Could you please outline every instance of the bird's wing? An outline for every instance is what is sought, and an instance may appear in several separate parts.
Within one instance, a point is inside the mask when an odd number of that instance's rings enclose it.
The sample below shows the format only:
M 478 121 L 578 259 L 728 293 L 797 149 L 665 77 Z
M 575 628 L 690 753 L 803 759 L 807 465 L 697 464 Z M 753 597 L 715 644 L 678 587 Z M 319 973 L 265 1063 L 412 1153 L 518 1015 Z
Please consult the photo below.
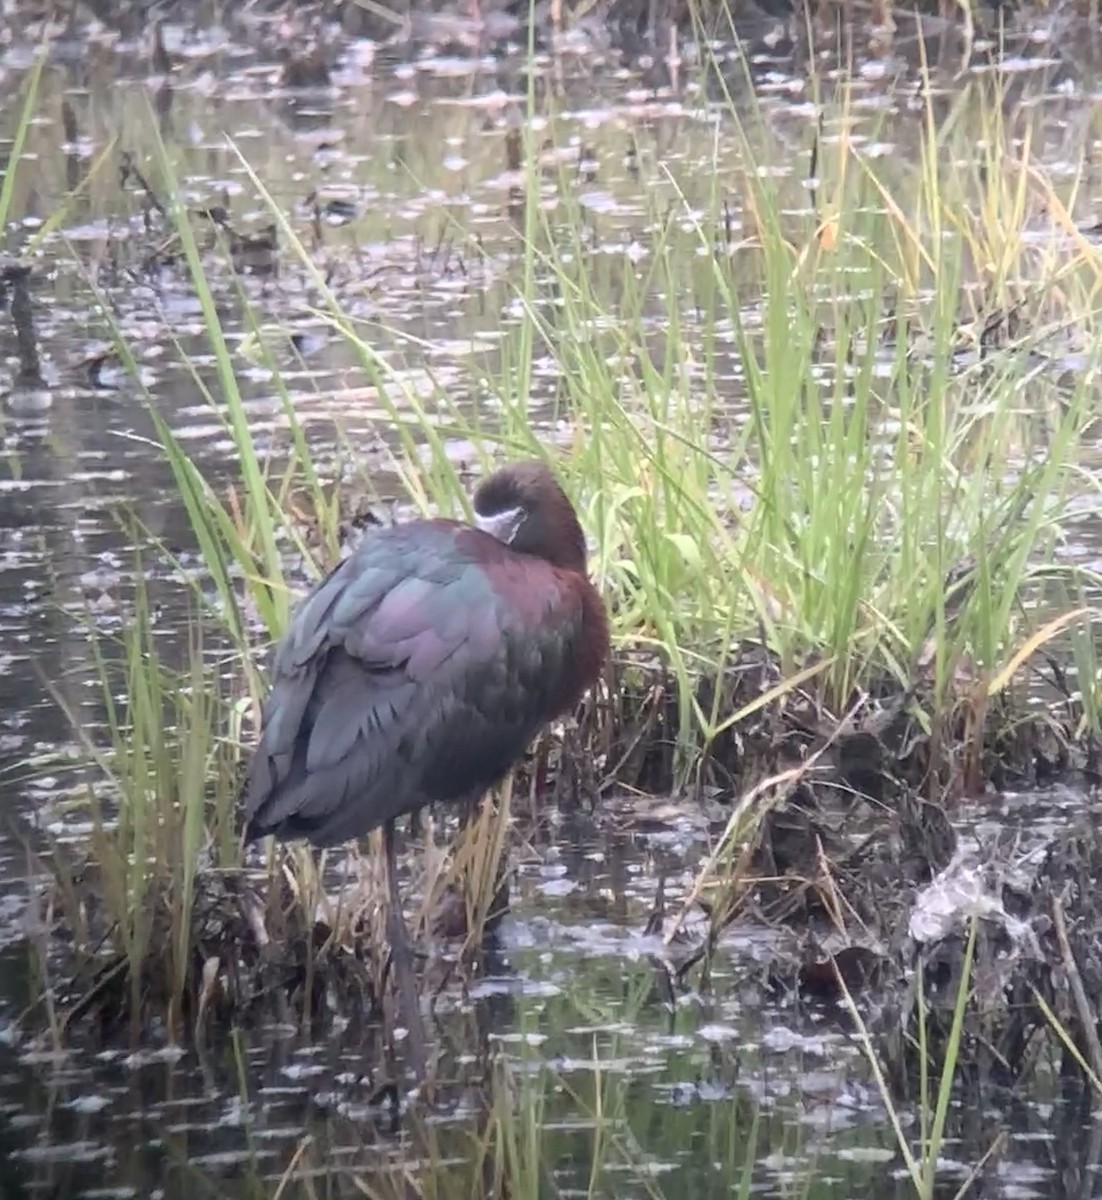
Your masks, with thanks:
M 547 713 L 571 653 L 570 634 L 577 622 L 568 589 L 554 587 L 553 572 L 535 597 L 515 569 L 504 567 L 491 578 L 475 556 L 462 554 L 461 539 L 451 529 L 429 532 L 422 526 L 414 538 L 406 526 L 376 533 L 317 587 L 297 612 L 275 655 L 261 738 L 245 784 L 245 809 L 250 835 L 305 836 L 322 845 L 345 840 L 431 801 L 458 798 L 497 781 L 517 758 Z

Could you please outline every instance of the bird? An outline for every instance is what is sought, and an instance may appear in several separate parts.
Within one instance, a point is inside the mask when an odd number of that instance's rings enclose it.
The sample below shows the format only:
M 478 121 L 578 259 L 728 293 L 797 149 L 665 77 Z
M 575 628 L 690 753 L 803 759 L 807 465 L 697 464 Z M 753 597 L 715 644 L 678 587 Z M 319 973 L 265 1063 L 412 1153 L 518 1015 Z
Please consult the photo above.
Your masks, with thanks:
M 423 1042 L 396 877 L 394 821 L 435 802 L 474 804 L 509 773 L 540 730 L 572 710 L 598 679 L 609 651 L 609 626 L 604 604 L 588 573 L 586 540 L 575 509 L 550 467 L 536 459 L 506 464 L 482 479 L 473 493 L 473 524 L 445 518 L 423 518 L 374 529 L 301 600 L 273 654 L 259 740 L 247 767 L 242 791 L 247 843 L 271 834 L 280 841 L 303 839 L 321 849 L 356 839 L 382 825 L 388 887 L 388 932 L 415 1074 L 425 1077 Z

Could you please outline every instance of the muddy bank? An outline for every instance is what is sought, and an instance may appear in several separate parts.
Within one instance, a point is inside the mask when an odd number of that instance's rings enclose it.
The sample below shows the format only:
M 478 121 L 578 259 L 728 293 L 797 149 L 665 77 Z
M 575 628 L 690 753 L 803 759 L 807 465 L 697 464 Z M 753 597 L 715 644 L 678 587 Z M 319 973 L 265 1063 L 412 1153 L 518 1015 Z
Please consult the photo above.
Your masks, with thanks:
M 1012 1088 L 1055 1074 L 1082 1080 L 1102 1064 L 1099 1008 L 1102 931 L 1091 896 L 1102 871 L 1102 846 L 1092 805 L 1098 747 L 1082 733 L 1081 710 L 1071 694 L 1043 707 L 1024 679 L 977 712 L 963 693 L 941 717 L 926 684 L 888 682 L 834 705 L 813 685 L 793 691 L 732 726 L 693 762 L 677 762 L 677 689 L 668 678 L 632 688 L 630 669 L 603 703 L 640 719 L 565 752 L 560 797 L 580 788 L 614 795 L 621 787 L 682 795 L 710 819 L 714 850 L 686 894 L 663 893 L 650 927 L 666 929 L 680 986 L 709 986 L 708 957 L 729 931 L 756 924 L 782 935 L 778 955 L 764 968 L 773 995 L 836 1007 L 849 989 L 901 1096 L 912 1100 L 919 1071 L 917 1046 L 927 1046 L 929 1070 L 941 1070 L 964 975 L 968 976 L 961 1053 L 961 1082 Z M 725 677 L 701 680 L 694 697 L 704 712 L 735 713 L 782 683 L 781 668 L 761 647 L 742 646 Z M 1075 814 L 1022 831 L 1014 798 L 1040 791 L 1068 797 Z M 616 763 L 616 775 L 582 777 L 570 763 Z M 1057 659 L 1043 667 L 1051 694 L 1067 689 Z M 707 932 L 687 939 L 683 924 L 694 909 L 706 918 Z
M 517 773 L 512 790 L 513 831 L 501 869 L 508 878 L 524 845 L 546 841 L 548 827 L 580 807 L 592 821 L 641 832 L 683 819 L 705 833 L 712 850 L 695 871 L 662 885 L 644 930 L 663 936 L 676 989 L 710 991 L 713 955 L 733 931 L 755 925 L 783 935 L 765 971 L 773 994 L 837 1005 L 843 996 L 837 970 L 889 1050 L 901 1085 L 917 1071 L 913 1046 L 896 1035 L 920 1017 L 914 976 L 921 972 L 931 1055 L 948 1032 L 972 916 L 978 919 L 966 1031 L 968 1069 L 1007 1084 L 1022 1078 L 1022 1047 L 1045 1035 L 1061 1050 L 1046 1004 L 1090 1055 L 1094 1034 L 1083 999 L 1102 989 L 1102 927 L 1091 915 L 1091 882 L 1102 868 L 1102 847 L 1088 814 L 1041 830 L 1031 844 L 999 837 L 998 825 L 974 828 L 977 796 L 1085 779 L 1093 748 L 1076 742 L 1071 709 L 1064 723 L 1011 691 L 990 707 L 981 726 L 961 715 L 930 721 L 930 696 L 919 681 L 905 689 L 885 684 L 835 709 L 814 686 L 790 691 L 737 722 L 699 756 L 679 759 L 677 686 L 665 674 L 623 655 L 562 734 L 545 737 Z M 182 993 L 163 975 L 164 959 L 151 954 L 135 980 L 125 954 L 104 955 L 112 934 L 96 898 L 103 878 L 77 847 L 55 849 L 51 937 L 37 946 L 68 981 L 57 995 L 65 1035 L 110 1044 L 140 1028 L 162 1028 L 173 1038 L 219 1041 L 232 1029 L 305 1022 L 319 1032 L 338 1024 L 387 1021 L 389 958 L 382 933 L 384 891 L 373 859 L 332 855 L 322 892 L 303 892 L 310 880 L 280 854 L 275 872 L 223 870 L 196 878 L 189 973 Z M 444 992 L 464 954 L 493 953 L 496 924 L 477 948 L 465 944 L 467 930 L 451 887 L 436 887 L 419 933 L 426 989 Z M 698 682 L 694 699 L 723 716 L 753 703 L 782 683 L 781 665 L 760 647 L 743 645 L 725 676 Z M 411 905 L 421 908 L 423 830 L 409 840 Z M 153 932 L 152 945 L 173 935 L 173 897 L 149 898 L 165 928 Z M 440 812 L 439 853 L 455 840 L 445 812 Z M 41 1027 L 47 1012 L 36 1009 L 25 1023 L 26 1033 Z M 75 909 L 56 889 L 76 895 Z

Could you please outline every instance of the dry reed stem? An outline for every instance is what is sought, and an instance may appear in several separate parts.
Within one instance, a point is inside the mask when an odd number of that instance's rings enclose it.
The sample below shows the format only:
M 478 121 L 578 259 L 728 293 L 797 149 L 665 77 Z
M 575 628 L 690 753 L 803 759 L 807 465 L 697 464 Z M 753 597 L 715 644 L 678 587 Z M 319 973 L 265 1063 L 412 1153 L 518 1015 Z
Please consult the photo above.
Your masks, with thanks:
M 1053 920 L 1062 960 L 1078 1016 L 1083 1036 L 1086 1042 L 1091 1068 L 1097 1078 L 1102 1078 L 1102 1042 L 1098 1037 L 1096 1016 L 1092 1012 L 1083 982 L 1069 941 L 1064 913 L 1059 898 L 1054 897 L 1052 903 Z
M 510 774 L 500 789 L 499 800 L 495 803 L 494 793 L 487 793 L 482 800 L 477 820 L 470 824 L 465 832 L 456 856 L 456 873 L 465 903 L 467 933 L 463 948 L 464 956 L 482 941 L 487 923 L 495 918 L 494 906 L 499 894 L 503 863 L 506 855 L 514 776 Z

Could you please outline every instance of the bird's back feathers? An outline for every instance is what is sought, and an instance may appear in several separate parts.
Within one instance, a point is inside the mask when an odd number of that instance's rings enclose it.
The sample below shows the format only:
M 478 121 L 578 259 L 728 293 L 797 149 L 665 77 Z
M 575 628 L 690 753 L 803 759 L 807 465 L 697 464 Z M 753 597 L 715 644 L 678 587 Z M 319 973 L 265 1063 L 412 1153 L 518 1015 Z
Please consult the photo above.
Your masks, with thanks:
M 376 532 L 320 583 L 298 609 L 274 656 L 270 694 L 264 707 L 262 735 L 244 786 L 247 836 L 306 837 L 319 846 L 339 843 L 433 801 L 458 799 L 491 786 L 507 772 L 539 728 L 555 717 L 577 692 L 570 675 L 588 659 L 584 640 L 588 582 L 536 558 L 516 555 L 487 535 L 451 521 L 419 521 Z

